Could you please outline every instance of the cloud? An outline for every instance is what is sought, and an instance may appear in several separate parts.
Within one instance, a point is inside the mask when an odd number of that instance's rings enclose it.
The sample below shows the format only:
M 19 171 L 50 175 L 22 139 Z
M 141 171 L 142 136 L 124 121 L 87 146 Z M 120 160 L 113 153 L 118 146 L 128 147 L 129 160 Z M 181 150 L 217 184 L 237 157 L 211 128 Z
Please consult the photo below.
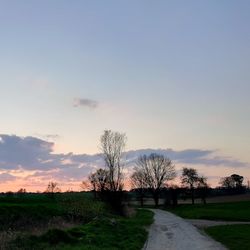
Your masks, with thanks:
M 44 136 L 48 139 L 55 140 L 56 140 L 60 138 L 60 135 L 56 134 L 48 134 Z
M 60 139 L 61 137 L 60 135 L 56 134 L 44 134 L 34 133 L 33 136 L 36 137 L 41 138 L 46 140 L 50 140 L 54 141 Z
M 104 162 L 101 154 L 92 154 L 94 155 L 69 153 L 65 154 L 57 154 L 53 152 L 54 143 L 31 136 L 25 137 L 21 137 L 14 135 L 8 135 L 2 134 L 0 137 L 0 170 L 5 173 L 0 174 L 0 179 L 3 183 L 14 179 L 15 178 L 21 178 L 31 183 L 39 182 L 43 183 L 49 180 L 54 179 L 59 182 L 77 182 L 81 181 L 87 177 L 89 173 L 101 167 L 104 167 Z M 126 165 L 126 172 L 132 171 L 138 156 L 153 153 L 158 153 L 170 158 L 173 162 L 179 166 L 192 165 L 203 165 L 206 167 L 215 167 L 219 166 L 224 167 L 242 168 L 250 166 L 249 164 L 229 157 L 220 156 L 218 151 L 214 150 L 186 149 L 186 150 L 176 151 L 172 149 L 141 149 L 137 150 L 131 150 L 125 153 L 124 158 L 124 162 Z M 19 174 L 15 176 L 15 172 Z
M 75 98 L 73 104 L 74 107 L 78 107 L 82 106 L 87 107 L 93 109 L 97 108 L 99 104 L 97 101 L 91 99 L 81 98 Z
M 249 166 L 249 164 L 230 157 L 225 157 L 216 155 L 219 153 L 215 150 L 210 150 L 190 149 L 178 151 L 174 151 L 173 149 L 141 149 L 139 150 L 131 151 L 127 152 L 126 157 L 128 162 L 132 162 L 140 155 L 155 153 L 161 154 L 169 158 L 175 162 L 177 163 L 186 164 L 191 164 L 212 166 L 216 166 L 221 165 L 229 167 L 245 167 Z
M 0 173 L 0 182 L 4 182 L 13 181 L 17 178 L 16 177 L 10 174 L 6 173 L 2 173 L 1 175 Z
M 31 136 L 25 137 L 19 137 L 15 135 L 6 135 L 0 134 L 1 141 L 0 146 L 0 169 L 16 169 L 20 168 L 27 169 L 32 169 L 47 168 L 48 166 L 42 163 L 45 161 L 52 160 L 55 158 L 52 155 L 54 143 L 45 141 Z

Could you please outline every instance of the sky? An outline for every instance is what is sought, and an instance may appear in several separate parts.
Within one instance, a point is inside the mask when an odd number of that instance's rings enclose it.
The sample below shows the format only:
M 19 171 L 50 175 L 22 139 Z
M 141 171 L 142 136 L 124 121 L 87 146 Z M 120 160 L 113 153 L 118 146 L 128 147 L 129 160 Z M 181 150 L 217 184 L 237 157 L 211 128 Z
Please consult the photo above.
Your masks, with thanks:
M 212 186 L 216 186 L 220 177 L 238 173 L 245 177 L 245 181 L 250 178 L 250 97 L 250 71 L 249 67 L 250 51 L 250 4 L 249 0 L 171 1 L 130 1 L 110 0 L 106 1 L 54 0 L 33 1 L 29 0 L 0 0 L 0 112 L 1 116 L 0 137 L 0 191 L 15 190 L 24 187 L 32 191 L 45 189 L 48 180 L 55 180 L 65 189 L 70 188 L 79 189 L 79 184 L 92 170 L 104 165 L 99 156 L 100 151 L 98 147 L 101 135 L 105 129 L 109 129 L 126 133 L 128 139 L 126 148 L 129 165 L 125 170 L 129 173 L 133 167 L 133 158 L 143 152 L 162 152 L 173 157 L 178 171 L 183 167 L 195 167 L 201 173 L 207 176 Z M 184 157 L 180 156 L 183 152 L 188 154 Z M 135 153 L 130 160 L 131 152 Z

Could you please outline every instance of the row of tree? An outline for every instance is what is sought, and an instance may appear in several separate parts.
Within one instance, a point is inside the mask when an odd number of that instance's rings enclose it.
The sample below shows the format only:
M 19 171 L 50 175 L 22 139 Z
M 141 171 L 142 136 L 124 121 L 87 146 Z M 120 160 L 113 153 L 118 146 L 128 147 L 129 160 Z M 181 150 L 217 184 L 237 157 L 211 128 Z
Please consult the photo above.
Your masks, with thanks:
M 85 188 L 90 185 L 95 194 L 95 196 L 109 193 L 111 199 L 117 197 L 117 193 L 121 193 L 124 187 L 124 176 L 122 172 L 122 157 L 124 152 L 126 141 L 126 135 L 122 133 L 105 130 L 100 140 L 100 146 L 105 163 L 105 169 L 99 169 L 89 175 L 88 180 L 88 184 L 85 182 L 82 183 L 82 187 Z M 167 186 L 167 182 L 174 179 L 177 176 L 174 164 L 170 159 L 161 154 L 151 153 L 153 154 L 139 156 L 135 164 L 134 171 L 130 177 L 131 185 L 138 193 L 142 204 L 146 192 L 150 192 L 154 200 L 156 206 L 158 207 L 161 190 Z M 207 178 L 198 174 L 197 170 L 193 168 L 182 168 L 181 180 L 182 188 L 188 188 L 191 194 L 192 204 L 194 204 L 195 196 L 195 190 L 199 189 L 202 198 L 205 204 L 206 195 L 209 187 L 207 182 Z M 223 187 L 238 188 L 242 187 L 243 177 L 235 174 L 228 177 L 222 178 L 220 182 Z
M 124 176 L 122 170 L 123 167 L 122 160 L 126 142 L 126 135 L 122 133 L 105 130 L 100 139 L 100 149 L 101 149 L 105 164 L 105 168 L 101 168 L 92 173 L 88 177 L 88 182 L 83 182 L 81 186 L 84 189 L 88 188 L 94 191 L 95 197 L 99 196 L 102 199 L 108 201 L 118 208 L 121 205 L 124 186 Z M 146 193 L 150 192 L 154 200 L 156 206 L 158 206 L 160 195 L 162 190 L 167 187 L 167 182 L 174 179 L 177 176 L 174 164 L 170 159 L 161 154 L 151 153 L 153 154 L 139 156 L 135 164 L 134 171 L 130 177 L 130 180 L 132 188 L 137 191 L 139 197 L 142 205 Z M 181 180 L 182 188 L 186 188 L 190 191 L 192 202 L 194 205 L 195 195 L 195 190 L 200 190 L 200 196 L 205 204 L 206 195 L 208 189 L 207 178 L 198 174 L 197 170 L 193 168 L 182 168 Z M 223 187 L 228 188 L 242 188 L 243 177 L 235 174 L 228 177 L 222 178 L 220 182 Z M 51 194 L 60 191 L 56 182 L 50 182 L 45 192 Z M 177 198 L 178 188 L 171 187 L 171 194 L 176 201 L 173 203 L 177 203 Z M 20 190 L 20 192 L 24 192 L 27 190 Z

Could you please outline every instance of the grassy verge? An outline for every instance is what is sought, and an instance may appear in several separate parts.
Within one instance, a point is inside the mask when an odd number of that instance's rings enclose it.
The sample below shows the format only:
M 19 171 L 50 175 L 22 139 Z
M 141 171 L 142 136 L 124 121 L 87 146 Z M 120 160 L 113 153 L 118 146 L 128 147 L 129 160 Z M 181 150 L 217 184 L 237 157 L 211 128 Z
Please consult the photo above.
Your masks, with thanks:
M 249 238 L 250 232 L 250 225 L 226 225 L 224 226 L 216 226 L 205 229 L 205 232 L 216 240 L 220 242 L 231 250 L 245 250 L 250 249 L 250 242 Z
M 184 218 L 195 219 L 221 220 L 232 221 L 250 221 L 250 202 L 248 201 L 244 201 L 244 202 L 222 203 L 202 205 L 203 204 L 189 205 L 180 205 L 175 208 L 171 209 L 168 209 L 168 211 L 175 213 L 175 214 Z
M 142 248 L 147 236 L 147 232 L 145 227 L 150 225 L 153 221 L 153 212 L 146 210 L 138 210 L 135 216 L 131 218 L 126 218 L 118 217 L 111 219 L 107 217 L 102 217 L 94 219 L 90 223 L 67 230 L 63 231 L 64 230 L 54 229 L 50 230 L 46 233 L 40 236 L 29 236 L 17 239 L 13 242 L 10 248 L 13 249 L 73 249 L 91 250 L 90 249 L 96 250 L 100 249 L 107 250 L 138 250 Z

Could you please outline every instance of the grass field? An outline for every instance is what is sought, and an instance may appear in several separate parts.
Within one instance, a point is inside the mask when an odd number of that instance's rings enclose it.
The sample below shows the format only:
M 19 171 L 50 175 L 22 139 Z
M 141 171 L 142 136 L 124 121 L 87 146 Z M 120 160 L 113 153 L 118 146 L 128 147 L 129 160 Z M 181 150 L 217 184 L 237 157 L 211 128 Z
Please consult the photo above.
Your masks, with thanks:
M 173 208 L 168 209 L 168 211 L 172 212 L 181 217 L 191 219 L 203 219 L 214 220 L 237 221 L 250 221 L 250 201 L 243 201 L 241 202 L 223 203 L 205 204 L 207 205 L 198 204 L 192 205 L 190 204 L 180 205 L 175 208 L 171 209 Z
M 250 225 L 227 225 L 223 226 L 217 226 L 206 228 L 205 231 L 208 234 L 216 240 L 220 242 L 231 250 L 246 250 L 250 249 L 250 237 L 249 239 L 250 231 Z
M 119 217 L 109 206 L 102 202 L 93 199 L 91 195 L 87 193 L 65 193 L 61 194 L 57 194 L 53 197 L 42 194 L 27 194 L 19 196 L 5 197 L 0 197 L 0 249 L 83 249 L 141 249 L 147 237 L 147 232 L 144 228 L 153 222 L 153 212 L 145 210 L 140 210 L 132 218 Z M 130 215 L 134 214 L 131 211 Z
M 9 248 L 12 249 L 70 249 L 74 250 L 79 249 L 85 250 L 89 249 L 118 250 L 126 249 L 131 250 L 138 250 L 142 248 L 147 236 L 147 232 L 144 228 L 153 222 L 153 212 L 146 210 L 140 210 L 131 218 L 116 217 L 111 219 L 105 216 L 94 220 L 87 224 L 66 230 L 53 229 L 40 236 L 28 236 L 16 239 Z
M 58 219 L 69 222 L 73 221 L 88 222 L 96 216 L 105 212 L 104 204 L 94 200 L 81 193 L 74 193 L 70 194 L 58 194 L 52 199 L 44 194 L 38 195 L 27 194 L 20 197 L 0 197 L 0 231 L 9 230 L 25 230 L 32 229 L 35 227 L 42 227 L 53 220 Z

